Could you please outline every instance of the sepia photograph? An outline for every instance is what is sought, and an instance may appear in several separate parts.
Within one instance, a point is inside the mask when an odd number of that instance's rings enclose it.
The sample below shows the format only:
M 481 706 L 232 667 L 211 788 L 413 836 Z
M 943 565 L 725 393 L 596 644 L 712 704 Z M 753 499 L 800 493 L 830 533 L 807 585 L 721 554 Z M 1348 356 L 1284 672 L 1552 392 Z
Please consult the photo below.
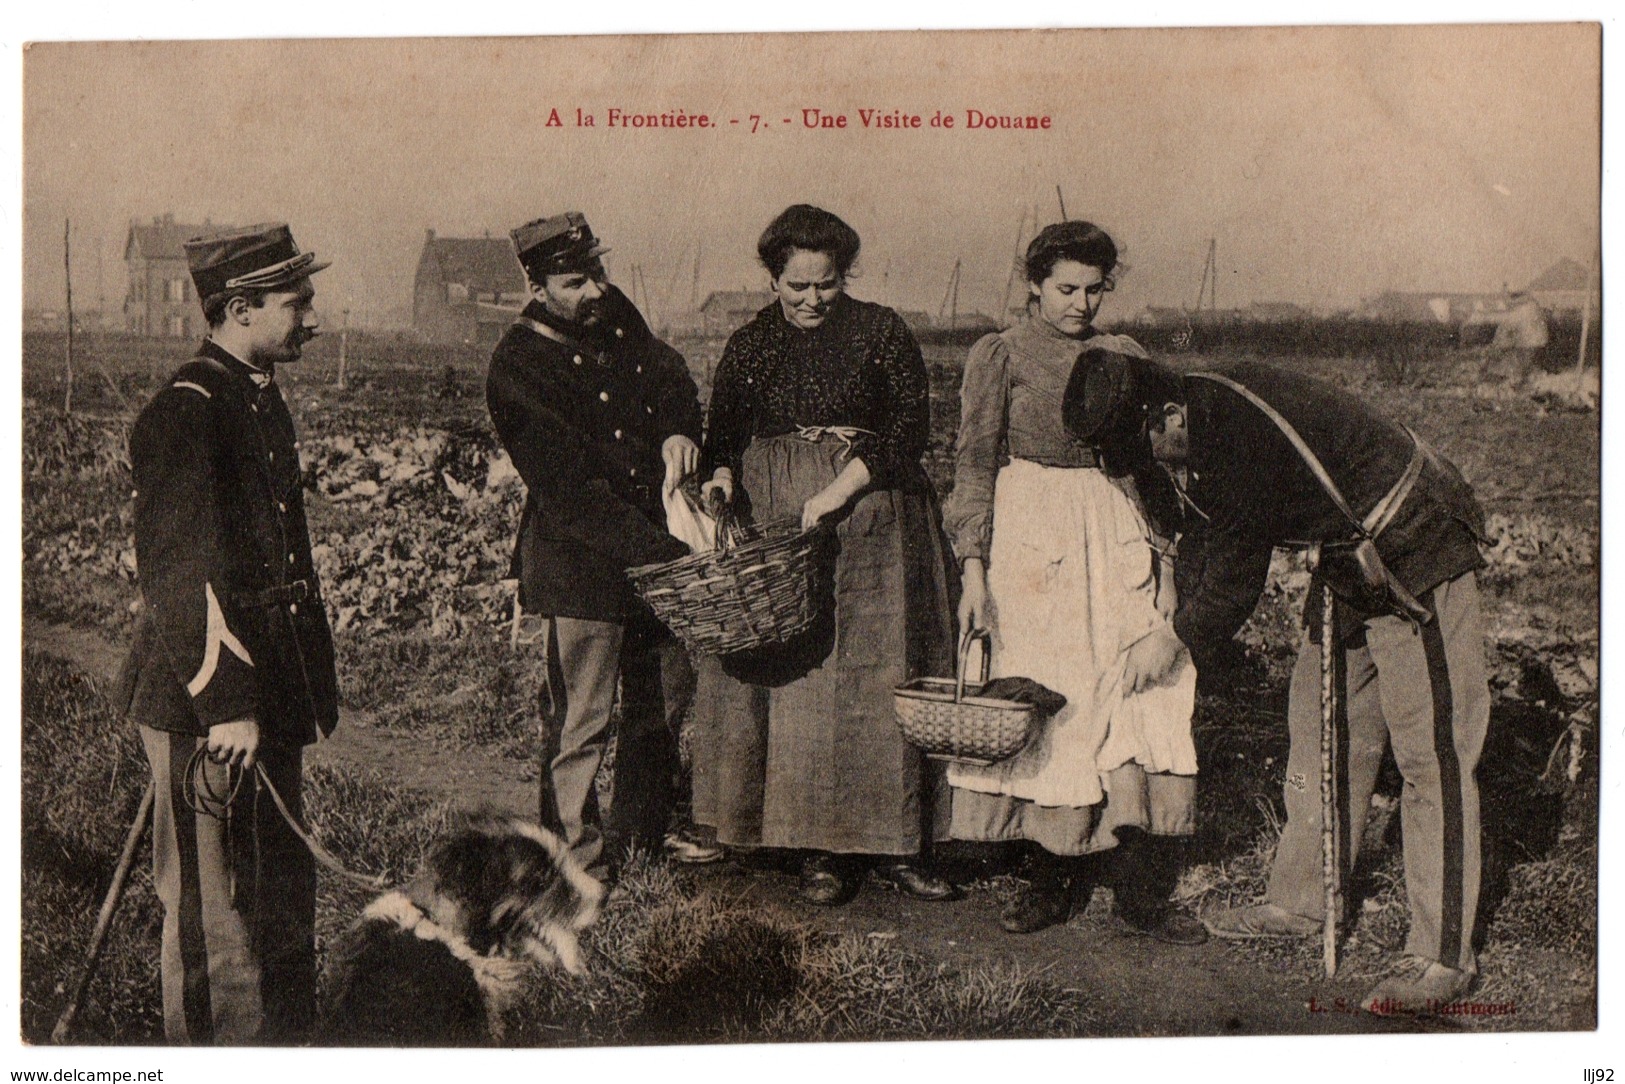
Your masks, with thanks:
M 1447 1036 L 1483 1057 L 1509 1033 L 1597 1033 L 1600 1017 L 1603 231 L 1603 24 L 1582 22 L 390 36 L 217 35 L 20 42 L 17 779 L 14 1033 L 23 1048 L 292 1047 L 389 1052 L 1029 1040 L 1007 1054 L 1091 1059 L 1071 1038 L 1257 1040 Z

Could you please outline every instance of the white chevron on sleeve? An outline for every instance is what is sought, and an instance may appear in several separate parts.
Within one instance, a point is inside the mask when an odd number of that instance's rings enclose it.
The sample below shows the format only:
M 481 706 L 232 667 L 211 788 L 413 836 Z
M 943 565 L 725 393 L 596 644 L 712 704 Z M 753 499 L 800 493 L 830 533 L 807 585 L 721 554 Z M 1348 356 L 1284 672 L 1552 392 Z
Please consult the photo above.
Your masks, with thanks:
M 201 668 L 187 685 L 188 693 L 194 697 L 199 696 L 212 679 L 217 668 L 222 644 L 251 668 L 253 663 L 246 648 L 229 630 L 221 607 L 211 585 L 206 582 L 205 587 L 207 611 L 205 652 Z

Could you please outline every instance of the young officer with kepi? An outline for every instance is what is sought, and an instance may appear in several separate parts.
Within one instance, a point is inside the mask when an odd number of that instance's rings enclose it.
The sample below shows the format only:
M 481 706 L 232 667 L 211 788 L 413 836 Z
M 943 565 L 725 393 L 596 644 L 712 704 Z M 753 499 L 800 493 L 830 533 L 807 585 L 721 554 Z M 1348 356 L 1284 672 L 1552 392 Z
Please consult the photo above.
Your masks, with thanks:
M 303 345 L 318 333 L 310 276 L 329 265 L 298 249 L 286 224 L 269 224 L 191 240 L 183 248 L 210 332 L 195 357 L 180 368 L 139 415 L 131 435 L 135 538 L 143 601 L 116 700 L 137 725 L 155 779 L 154 882 L 164 908 L 161 967 L 166 1037 L 175 1044 L 298 1043 L 307 1037 L 315 1011 L 314 868 L 310 853 L 276 807 L 272 787 L 295 819 L 301 817 L 302 749 L 337 723 L 334 647 L 312 560 L 301 492 L 302 477 L 292 419 L 275 380 L 276 366 L 299 361 Z

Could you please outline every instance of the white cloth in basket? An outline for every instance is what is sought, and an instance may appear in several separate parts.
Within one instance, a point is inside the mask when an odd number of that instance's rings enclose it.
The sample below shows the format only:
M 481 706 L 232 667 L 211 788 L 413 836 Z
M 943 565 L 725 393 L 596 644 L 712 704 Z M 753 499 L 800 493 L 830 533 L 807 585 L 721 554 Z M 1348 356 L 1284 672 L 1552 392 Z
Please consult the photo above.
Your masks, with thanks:
M 668 530 L 671 535 L 690 547 L 694 553 L 708 552 L 716 548 L 716 520 L 697 507 L 691 497 L 681 488 L 668 486 L 664 488 L 662 494 Z

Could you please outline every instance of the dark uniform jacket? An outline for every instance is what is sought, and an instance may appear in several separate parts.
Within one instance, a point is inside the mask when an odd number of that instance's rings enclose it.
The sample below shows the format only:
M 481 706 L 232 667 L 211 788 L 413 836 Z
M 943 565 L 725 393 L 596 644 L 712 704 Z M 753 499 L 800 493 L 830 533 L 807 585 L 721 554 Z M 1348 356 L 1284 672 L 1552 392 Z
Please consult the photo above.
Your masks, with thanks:
M 1355 532 L 1280 429 L 1253 404 L 1217 382 L 1188 377 L 1184 380 L 1189 438 L 1187 493 L 1202 514 L 1187 511 L 1175 570 L 1180 603 L 1174 626 L 1182 641 L 1200 651 L 1226 641 L 1245 623 L 1263 592 L 1273 546 L 1353 538 Z M 1256 363 L 1237 363 L 1213 368 L 1250 389 L 1281 413 L 1315 452 L 1355 513 L 1364 517 L 1398 481 L 1411 459 L 1413 444 L 1405 429 L 1356 397 L 1322 381 Z M 1376 546 L 1390 572 L 1417 598 L 1442 582 L 1484 567 L 1477 543 L 1485 539 L 1484 514 L 1456 467 L 1433 454 L 1391 524 L 1377 537 Z M 1343 621 L 1339 626 L 1357 631 L 1361 621 Z M 1318 584 L 1310 605 L 1318 607 Z
M 689 549 L 666 532 L 661 492 L 664 475 L 662 444 L 678 433 L 699 443 L 702 421 L 696 387 L 682 356 L 655 337 L 627 298 L 612 286 L 604 299 L 601 322 L 592 327 L 564 326 L 534 300 L 496 346 L 488 373 L 488 405 L 498 436 L 528 488 L 511 574 L 519 580 L 521 603 L 526 612 L 601 621 L 622 621 L 631 597 L 625 569 L 687 555 Z M 527 326 L 525 320 L 544 324 L 569 342 L 559 342 Z
M 263 744 L 288 748 L 310 743 L 337 723 L 337 689 L 332 638 L 312 562 L 293 422 L 279 390 L 224 349 L 206 340 L 197 357 L 182 367 L 139 415 L 130 438 L 137 560 L 144 606 L 137 618 L 132 647 L 119 681 L 120 701 L 134 721 L 159 730 L 205 734 L 211 725 L 257 716 Z

